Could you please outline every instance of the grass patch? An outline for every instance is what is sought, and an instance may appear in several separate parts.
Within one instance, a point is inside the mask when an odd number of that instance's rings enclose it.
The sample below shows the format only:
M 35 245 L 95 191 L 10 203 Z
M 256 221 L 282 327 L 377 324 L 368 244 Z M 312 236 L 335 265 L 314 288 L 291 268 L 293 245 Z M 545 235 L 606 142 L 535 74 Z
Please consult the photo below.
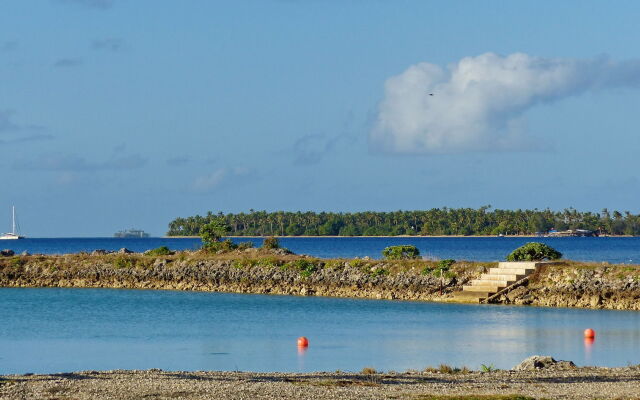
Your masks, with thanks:
M 382 276 L 389 275 L 390 271 L 382 267 L 373 267 L 370 272 L 369 275 L 371 277 L 377 277 Z
M 326 269 L 333 270 L 340 270 L 344 268 L 344 260 L 338 259 L 329 259 L 331 260 L 327 260 L 326 259 L 324 268 Z
M 10 262 L 10 265 L 15 268 L 18 268 L 22 266 L 26 263 L 26 260 L 24 258 L 20 257 L 13 257 Z
M 145 252 L 145 255 L 154 256 L 162 256 L 171 255 L 174 253 L 166 246 L 162 246 Z
M 233 261 L 232 263 L 232 267 L 239 269 L 249 268 L 254 266 L 258 264 L 259 260 L 255 259 L 241 258 L 243 259 L 238 259 Z
M 499 369 L 495 368 L 493 364 L 488 365 L 482 364 L 481 365 L 481 372 L 493 372 L 498 370 Z
M 535 398 L 526 396 L 518 395 L 421 395 L 414 397 L 411 399 L 420 400 L 536 400 Z
M 375 368 L 369 367 L 365 367 L 361 370 L 361 374 L 371 375 L 372 374 L 376 374 L 377 372 Z
M 270 268 L 274 268 L 282 265 L 282 261 L 277 258 L 273 256 L 268 256 L 270 257 L 265 257 L 257 259 L 257 265 L 264 267 Z
M 124 256 L 117 256 L 113 261 L 113 266 L 118 269 L 127 268 L 133 268 L 135 265 L 135 260 L 131 258 Z
M 468 367 L 464 366 L 460 368 L 458 367 L 453 367 L 446 364 L 440 364 L 440 366 L 436 368 L 432 367 L 428 367 L 424 369 L 424 372 L 436 373 L 449 374 L 466 374 L 472 372 Z
M 305 259 L 295 259 L 297 260 L 290 261 L 282 265 L 281 267 L 283 270 L 290 269 L 298 270 L 301 276 L 307 278 L 311 276 L 315 272 L 322 267 L 322 263 L 319 260 L 315 259 L 312 261 Z

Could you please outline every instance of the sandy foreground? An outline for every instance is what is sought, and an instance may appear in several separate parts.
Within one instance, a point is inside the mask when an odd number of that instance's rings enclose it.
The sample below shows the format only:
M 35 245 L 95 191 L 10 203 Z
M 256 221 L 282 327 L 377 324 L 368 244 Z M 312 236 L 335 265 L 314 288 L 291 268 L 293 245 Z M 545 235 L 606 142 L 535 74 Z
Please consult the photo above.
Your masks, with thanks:
M 473 372 L 452 374 L 435 372 L 379 373 L 372 374 L 352 373 L 307 373 L 303 374 L 227 372 L 170 372 L 159 370 L 131 371 L 124 370 L 106 371 L 87 371 L 71 373 L 44 375 L 8 375 L 0 378 L 0 399 L 55 399 L 59 400 L 108 399 L 362 399 L 435 399 L 439 395 L 449 395 L 450 400 L 462 395 L 522 395 L 537 399 L 640 399 L 640 366 L 620 368 L 595 368 L 591 367 L 557 370 Z

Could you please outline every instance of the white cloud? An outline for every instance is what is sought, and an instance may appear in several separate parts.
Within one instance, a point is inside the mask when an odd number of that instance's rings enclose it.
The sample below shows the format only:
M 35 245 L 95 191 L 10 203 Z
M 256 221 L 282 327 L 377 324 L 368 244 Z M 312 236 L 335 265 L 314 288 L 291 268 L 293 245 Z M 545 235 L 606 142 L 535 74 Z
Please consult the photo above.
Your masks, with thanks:
M 532 140 L 527 137 L 524 127 L 523 113 L 537 104 L 551 102 L 591 90 L 625 86 L 638 86 L 640 82 L 640 60 L 615 62 L 603 57 L 586 60 L 534 57 L 520 52 L 504 57 L 491 52 L 474 57 L 467 57 L 445 68 L 425 62 L 414 65 L 399 75 L 389 78 L 385 84 L 385 96 L 379 107 L 375 124 L 369 135 L 370 146 L 374 150 L 383 152 L 423 154 L 500 150 L 523 150 L 532 149 Z
M 211 192 L 219 188 L 224 185 L 231 183 L 243 182 L 250 176 L 251 172 L 250 170 L 244 167 L 236 167 L 234 168 L 220 168 L 206 175 L 198 177 L 193 181 L 192 187 L 194 191 L 204 193 Z

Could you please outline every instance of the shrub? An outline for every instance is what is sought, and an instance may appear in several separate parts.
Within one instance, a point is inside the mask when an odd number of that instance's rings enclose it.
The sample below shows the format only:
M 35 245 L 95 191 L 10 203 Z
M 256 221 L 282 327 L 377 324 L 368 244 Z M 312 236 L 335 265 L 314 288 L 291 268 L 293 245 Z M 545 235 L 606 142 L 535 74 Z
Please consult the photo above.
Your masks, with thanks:
M 318 270 L 318 266 L 312 262 L 304 259 L 299 259 L 285 264 L 281 267 L 282 269 L 293 268 L 299 271 L 301 276 L 306 277 L 311 276 L 314 272 Z
M 428 265 L 424 267 L 421 272 L 422 275 L 429 275 L 435 270 L 429 265 Z
M 134 266 L 134 262 L 131 258 L 123 256 L 118 256 L 118 257 L 114 259 L 113 263 L 114 267 L 119 269 L 124 268 L 131 268 Z
M 232 266 L 233 267 L 239 269 L 247 268 L 252 267 L 258 264 L 258 260 L 248 259 L 241 259 L 233 261 Z
M 539 261 L 547 259 L 552 260 L 558 259 L 562 257 L 562 253 L 543 243 L 535 242 L 529 242 L 515 250 L 507 256 L 507 261 Z
M 416 259 L 420 258 L 420 253 L 417 247 L 412 245 L 400 245 L 398 246 L 393 246 L 387 247 L 382 251 L 382 255 L 387 259 L 391 260 L 408 259 Z
M 237 249 L 238 245 L 234 244 L 230 239 L 226 239 L 228 240 L 207 243 L 203 246 L 207 251 L 216 252 L 220 252 L 222 253 L 231 251 Z
M 213 243 L 218 243 L 224 235 L 226 235 L 230 228 L 222 221 L 217 219 L 215 219 L 200 228 L 200 234 L 202 242 L 204 247 L 209 247 Z
M 276 237 L 268 236 L 270 237 L 266 237 L 263 241 L 262 248 L 265 249 L 276 249 L 280 248 L 279 242 L 277 238 Z
M 484 372 L 492 372 L 497 371 L 493 364 L 488 365 L 482 364 L 481 365 L 481 371 Z
M 427 264 L 422 270 L 421 273 L 423 275 L 432 275 L 436 277 L 443 277 L 448 279 L 452 279 L 456 276 L 456 272 L 450 271 L 450 268 L 456 261 L 452 259 L 445 259 L 438 262 L 435 267 Z
M 340 260 L 332 259 L 334 260 L 326 260 L 324 268 L 326 269 L 335 270 L 339 270 L 343 268 L 344 267 L 344 263 Z
M 361 374 L 371 375 L 372 374 L 376 374 L 377 372 L 375 368 L 369 367 L 365 367 L 361 370 Z
M 253 243 L 249 241 L 245 242 L 242 242 L 238 244 L 237 244 L 236 248 L 239 250 L 244 250 L 249 249 L 254 247 Z
M 148 250 L 145 254 L 153 256 L 161 256 L 170 255 L 174 253 L 166 246 L 162 246 L 151 250 Z
M 440 269 L 444 271 L 446 271 L 457 261 L 453 259 L 444 259 L 440 261 L 439 261 L 437 265 L 438 269 Z
M 446 364 L 440 364 L 439 368 L 439 372 L 441 373 L 452 374 L 454 373 L 455 369 L 450 366 Z
M 382 267 L 376 267 L 372 269 L 369 275 L 372 277 L 375 277 L 387 275 L 389 274 L 389 270 L 386 269 Z

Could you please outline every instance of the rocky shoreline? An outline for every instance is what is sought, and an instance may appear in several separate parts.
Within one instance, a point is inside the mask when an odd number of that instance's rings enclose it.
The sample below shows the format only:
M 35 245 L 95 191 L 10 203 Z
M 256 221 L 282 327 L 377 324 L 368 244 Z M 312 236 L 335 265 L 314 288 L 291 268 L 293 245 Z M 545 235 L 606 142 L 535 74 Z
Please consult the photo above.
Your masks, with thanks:
M 203 252 L 178 252 L 172 255 L 156 256 L 123 253 L 117 254 L 75 254 L 56 256 L 19 256 L 0 258 L 0 287 L 66 287 L 152 289 L 207 291 L 241 293 L 347 297 L 381 299 L 426 300 L 436 301 L 461 288 L 460 280 L 466 281 L 481 271 L 483 267 L 461 263 L 456 269 L 457 273 L 441 277 L 431 273 L 423 273 L 429 264 L 419 260 L 399 262 L 383 262 L 378 260 L 348 259 L 326 260 L 258 249 L 248 249 L 243 251 L 214 255 Z
M 640 310 L 640 266 L 634 265 L 615 265 L 607 263 L 591 264 L 572 262 L 546 265 L 536 272 L 527 283 L 495 299 L 495 303 L 555 307 L 570 307 L 623 310 Z
M 280 249 L 269 250 L 249 248 L 215 255 L 202 251 L 184 251 L 165 255 L 133 254 L 125 250 L 118 253 L 96 252 L 91 254 L 43 255 L 9 255 L 0 257 L 0 287 L 62 287 L 184 290 L 268 294 L 432 301 L 451 301 L 454 293 L 461 290 L 462 286 L 495 265 L 490 263 L 460 261 L 443 270 L 437 262 L 420 260 L 320 259 L 312 257 L 288 254 Z M 640 310 L 640 266 L 585 263 L 565 261 L 541 267 L 525 284 L 493 299 L 494 303 L 523 305 Z
M 307 399 L 315 400 L 344 399 L 420 399 L 425 400 L 446 399 L 465 399 L 506 400 L 547 399 L 638 399 L 640 383 L 640 366 L 620 368 L 597 368 L 593 367 L 545 368 L 522 370 L 503 370 L 491 372 L 434 370 L 381 373 L 369 370 L 358 373 L 333 372 L 303 373 L 272 373 L 185 371 L 172 372 L 159 370 L 131 371 L 122 370 L 106 371 L 86 371 L 57 374 L 0 376 L 0 400 L 37 399 L 57 399 L 94 400 L 119 399 L 123 400 L 148 399 Z

